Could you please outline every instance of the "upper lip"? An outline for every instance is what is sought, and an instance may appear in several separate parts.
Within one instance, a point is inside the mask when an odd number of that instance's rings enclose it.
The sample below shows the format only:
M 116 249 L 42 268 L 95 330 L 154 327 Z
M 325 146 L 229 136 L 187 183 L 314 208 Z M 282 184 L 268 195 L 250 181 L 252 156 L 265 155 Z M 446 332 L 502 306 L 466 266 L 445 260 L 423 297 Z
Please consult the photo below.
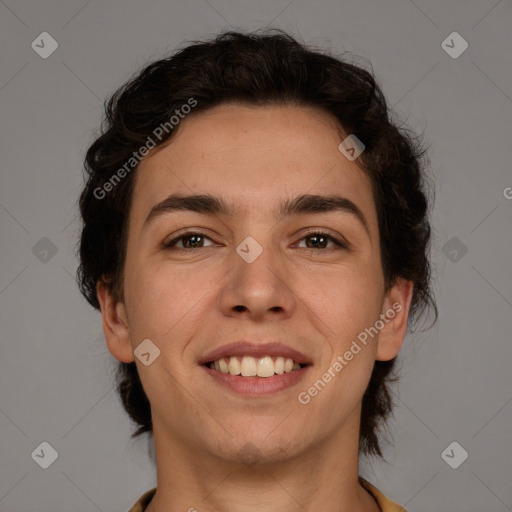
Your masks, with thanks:
M 310 358 L 298 351 L 279 342 L 260 342 L 239 341 L 224 345 L 210 352 L 200 359 L 200 364 L 206 364 L 210 362 L 218 360 L 224 357 L 235 356 L 251 356 L 257 358 L 267 356 L 282 356 L 286 358 L 290 358 L 295 362 L 301 364 L 312 364 Z

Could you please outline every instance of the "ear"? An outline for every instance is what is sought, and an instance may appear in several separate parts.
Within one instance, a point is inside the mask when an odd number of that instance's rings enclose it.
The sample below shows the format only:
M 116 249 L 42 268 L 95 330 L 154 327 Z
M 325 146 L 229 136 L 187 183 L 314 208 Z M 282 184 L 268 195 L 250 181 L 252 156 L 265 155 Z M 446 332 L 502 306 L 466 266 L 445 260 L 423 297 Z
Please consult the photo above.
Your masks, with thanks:
M 390 360 L 397 356 L 405 339 L 407 331 L 407 325 L 413 290 L 413 283 L 402 278 L 397 278 L 395 285 L 389 290 L 383 302 L 383 308 L 381 312 L 381 318 L 384 325 L 379 334 L 376 359 L 382 361 Z
M 107 284 L 100 280 L 97 284 L 97 295 L 101 309 L 103 329 L 108 349 L 115 358 L 122 362 L 129 363 L 134 361 L 134 355 L 130 340 L 127 317 L 124 302 L 116 301 L 110 288 Z

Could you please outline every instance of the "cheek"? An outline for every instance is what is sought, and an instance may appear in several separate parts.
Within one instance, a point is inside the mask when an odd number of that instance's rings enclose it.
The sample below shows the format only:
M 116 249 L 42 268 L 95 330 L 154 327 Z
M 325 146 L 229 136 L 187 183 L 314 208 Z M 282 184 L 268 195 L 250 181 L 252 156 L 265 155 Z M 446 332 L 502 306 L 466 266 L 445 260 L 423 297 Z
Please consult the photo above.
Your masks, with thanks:
M 170 333 L 180 331 L 185 323 L 180 321 L 189 316 L 191 311 L 200 301 L 210 287 L 207 279 L 203 272 L 200 279 L 197 272 L 182 267 L 178 269 L 164 263 L 150 263 L 146 261 L 144 264 L 135 265 L 131 268 L 127 265 L 125 283 L 126 297 L 129 302 L 128 307 L 129 321 L 132 328 L 132 337 L 141 337 L 164 341 Z
M 378 318 L 380 311 L 383 289 L 380 277 L 366 267 L 348 266 L 322 273 L 308 273 L 301 278 L 299 288 L 302 298 L 321 318 L 329 328 L 330 336 L 334 337 L 338 344 L 342 346 L 356 336 L 361 330 L 372 325 Z
M 323 301 L 323 320 L 329 327 L 330 334 L 328 352 L 322 362 L 308 392 L 312 396 L 321 394 L 323 398 L 319 400 L 316 405 L 320 417 L 325 417 L 324 407 L 332 411 L 333 402 L 338 404 L 333 419 L 341 421 L 350 410 L 357 406 L 368 384 L 374 364 L 378 337 L 369 336 L 366 330 L 372 327 L 379 318 L 381 299 L 380 281 L 369 272 L 347 271 L 339 275 L 340 283 L 335 286 L 331 283 L 324 291 Z

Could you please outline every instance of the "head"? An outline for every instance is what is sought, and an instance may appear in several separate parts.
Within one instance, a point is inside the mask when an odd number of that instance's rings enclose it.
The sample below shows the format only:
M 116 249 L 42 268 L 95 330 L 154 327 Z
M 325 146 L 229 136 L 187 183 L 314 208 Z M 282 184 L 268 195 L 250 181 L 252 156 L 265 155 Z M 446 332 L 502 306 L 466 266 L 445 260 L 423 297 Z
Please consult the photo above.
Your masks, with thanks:
M 430 307 L 437 314 L 430 287 L 428 202 L 425 157 L 417 136 L 394 123 L 383 95 L 371 73 L 347 61 L 308 48 L 284 33 L 254 34 L 226 33 L 210 41 L 192 44 L 165 59 L 150 64 L 116 92 L 108 102 L 102 135 L 90 146 L 86 158 L 87 181 L 79 202 L 84 225 L 81 236 L 79 278 L 81 291 L 93 307 L 101 309 L 108 348 L 118 360 L 117 389 L 125 409 L 137 426 L 134 436 L 153 431 L 154 421 L 186 440 L 197 440 L 203 450 L 212 450 L 219 426 L 248 434 L 246 438 L 270 454 L 274 449 L 266 434 L 285 417 L 285 404 L 265 399 L 260 407 L 236 400 L 218 416 L 217 396 L 204 386 L 198 365 L 204 353 L 239 339 L 281 341 L 308 355 L 314 363 L 305 391 L 346 352 L 365 329 L 371 329 L 388 310 L 397 313 L 373 330 L 362 350 L 307 404 L 295 401 L 287 433 L 289 451 L 297 451 L 328 435 L 357 411 L 360 422 L 360 453 L 381 455 L 378 430 L 393 409 L 389 383 L 394 377 L 393 369 L 406 333 Z M 147 368 L 132 353 L 144 339 L 149 339 L 160 349 L 160 356 Z M 364 151 L 353 161 L 337 148 L 352 133 L 364 144 Z M 236 250 L 249 236 L 262 253 L 249 264 Z M 170 195 L 203 196 L 195 200 L 193 213 L 182 200 L 179 211 L 164 205 Z M 300 199 L 281 217 L 294 198 L 302 196 L 343 197 L 345 206 L 331 210 L 333 202 L 310 197 Z M 212 210 L 211 196 L 223 199 L 232 211 Z M 184 241 L 185 229 L 202 237 Z M 226 452 L 239 450 L 236 440 Z M 311 437 L 299 440 L 301 431 Z

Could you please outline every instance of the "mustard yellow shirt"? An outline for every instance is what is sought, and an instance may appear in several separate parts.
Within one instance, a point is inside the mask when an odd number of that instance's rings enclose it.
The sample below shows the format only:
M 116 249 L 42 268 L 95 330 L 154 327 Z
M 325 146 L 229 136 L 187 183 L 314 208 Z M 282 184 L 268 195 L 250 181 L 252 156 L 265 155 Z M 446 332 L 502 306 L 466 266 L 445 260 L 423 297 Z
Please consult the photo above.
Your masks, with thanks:
M 374 497 L 382 512 L 407 512 L 405 509 L 396 503 L 386 498 L 384 494 L 371 484 L 359 476 L 359 480 L 362 486 Z M 152 499 L 157 489 L 155 488 L 148 491 L 139 498 L 139 499 L 129 511 L 130 512 L 144 512 Z

